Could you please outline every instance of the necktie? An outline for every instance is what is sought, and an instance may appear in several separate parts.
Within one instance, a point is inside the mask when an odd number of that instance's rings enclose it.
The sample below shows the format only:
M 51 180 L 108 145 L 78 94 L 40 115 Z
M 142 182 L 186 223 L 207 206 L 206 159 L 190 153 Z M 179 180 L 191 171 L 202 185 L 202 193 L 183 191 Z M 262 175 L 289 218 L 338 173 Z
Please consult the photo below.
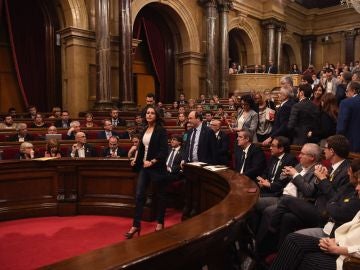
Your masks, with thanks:
M 271 181 L 273 181 L 275 177 L 277 167 L 279 160 L 276 156 L 275 159 L 275 160 L 271 173 Z
M 190 146 L 189 161 L 192 162 L 193 158 L 193 152 L 195 141 L 196 134 L 196 130 L 194 127 L 193 132 L 193 134 L 191 139 Z
M 243 173 L 245 161 L 245 153 L 246 152 L 242 151 L 242 154 L 240 162 L 240 173 Z
M 334 171 L 332 165 L 328 173 L 329 175 L 329 181 L 331 182 L 333 179 L 334 175 Z
M 172 168 L 174 158 L 175 154 L 175 149 L 173 149 L 170 155 L 167 166 L 170 168 Z

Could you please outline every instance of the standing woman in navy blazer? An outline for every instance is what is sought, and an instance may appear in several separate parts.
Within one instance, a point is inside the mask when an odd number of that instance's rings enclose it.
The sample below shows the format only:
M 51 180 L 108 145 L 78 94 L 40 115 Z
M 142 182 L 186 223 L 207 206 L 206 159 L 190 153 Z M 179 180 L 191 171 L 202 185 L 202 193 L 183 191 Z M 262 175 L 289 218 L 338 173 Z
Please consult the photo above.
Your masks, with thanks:
M 164 192 L 166 169 L 166 160 L 168 153 L 168 142 L 167 133 L 162 124 L 162 120 L 160 114 L 154 107 L 149 105 L 145 110 L 145 117 L 147 125 L 145 128 L 140 141 L 138 152 L 135 159 L 131 163 L 131 165 L 139 169 L 139 173 L 136 191 L 136 201 L 135 214 L 132 227 L 124 236 L 129 239 L 132 238 L 135 233 L 140 234 L 141 226 L 141 221 L 145 199 L 145 194 L 146 188 L 151 180 L 158 187 L 157 194 L 158 199 L 157 214 L 157 224 L 155 230 L 156 231 L 163 229 L 164 225 L 165 203 L 165 197 Z

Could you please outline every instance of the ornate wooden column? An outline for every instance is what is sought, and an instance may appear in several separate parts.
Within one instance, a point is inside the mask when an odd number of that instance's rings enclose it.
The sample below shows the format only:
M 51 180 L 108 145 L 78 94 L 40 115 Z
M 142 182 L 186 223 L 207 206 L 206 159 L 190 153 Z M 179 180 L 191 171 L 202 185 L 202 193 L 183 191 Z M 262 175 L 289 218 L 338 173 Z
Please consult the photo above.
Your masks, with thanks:
M 303 69 L 305 69 L 307 68 L 309 64 L 313 64 L 313 52 L 314 42 L 316 42 L 316 36 L 312 35 L 308 35 L 310 36 L 304 36 L 302 37 L 303 47 Z
M 219 95 L 224 98 L 228 97 L 229 87 L 228 83 L 229 69 L 228 64 L 229 66 L 229 55 L 228 50 L 229 52 L 228 25 L 228 16 L 229 10 L 232 6 L 232 0 L 219 0 L 219 14 L 220 44 L 220 60 L 219 67 L 220 65 L 219 90 Z
M 98 0 L 95 5 L 96 23 L 96 64 L 97 68 L 96 93 L 96 101 L 94 106 L 94 110 L 103 110 L 110 109 L 113 105 L 111 98 L 111 92 L 110 75 L 111 69 L 110 56 L 110 43 L 109 20 L 109 0 Z
M 278 73 L 280 73 L 284 72 L 282 69 L 283 65 L 282 52 L 282 34 L 285 30 L 285 23 L 279 23 L 276 29 L 277 39 L 277 45 L 276 60 Z
M 275 65 L 277 60 L 275 56 L 276 56 L 275 47 L 276 49 L 275 31 L 277 23 L 278 22 L 274 19 L 267 19 L 261 22 L 264 27 L 266 32 L 266 42 L 267 40 L 266 47 L 266 56 L 267 64 L 269 60 L 273 61 Z
M 119 60 L 119 78 L 120 94 L 119 92 L 120 100 L 120 106 L 124 109 L 134 108 L 134 93 L 132 85 L 132 35 L 131 12 L 130 8 L 131 6 L 130 0 L 119 0 L 120 12 L 120 29 L 119 33 L 120 37 Z
M 216 57 L 217 53 L 217 47 L 216 38 L 217 34 L 216 30 L 217 8 L 216 10 L 217 5 L 215 0 L 199 0 L 199 3 L 205 7 L 206 11 L 206 43 L 206 84 L 205 82 L 206 88 L 206 92 L 207 96 L 211 96 L 217 92 L 215 88 L 217 80 L 216 73 L 218 69 L 217 68 Z
M 358 29 L 354 29 L 349 31 L 344 32 L 345 42 L 345 62 L 348 66 L 350 62 L 354 62 L 355 54 L 354 56 L 355 46 L 355 39 L 358 33 Z

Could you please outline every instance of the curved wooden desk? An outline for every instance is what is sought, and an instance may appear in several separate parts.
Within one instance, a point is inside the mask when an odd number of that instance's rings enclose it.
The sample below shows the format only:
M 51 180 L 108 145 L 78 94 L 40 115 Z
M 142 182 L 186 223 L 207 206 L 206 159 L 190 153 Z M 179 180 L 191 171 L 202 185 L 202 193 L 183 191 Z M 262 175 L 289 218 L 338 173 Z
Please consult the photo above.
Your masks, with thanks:
M 225 262 L 229 245 L 235 241 L 241 241 L 241 222 L 244 217 L 257 201 L 258 191 L 255 184 L 247 178 L 229 170 L 214 172 L 198 167 L 186 165 L 185 173 L 192 186 L 192 194 L 197 203 L 197 209 L 200 214 L 179 224 L 159 232 L 150 234 L 103 248 L 44 267 L 46 269 L 199 269 L 206 265 L 211 269 L 221 269 Z M 3 161 L 0 168 L 0 216 L 2 220 L 16 218 L 32 216 L 76 214 L 103 214 L 132 215 L 136 175 L 129 167 L 127 160 L 84 159 L 61 159 L 44 161 Z

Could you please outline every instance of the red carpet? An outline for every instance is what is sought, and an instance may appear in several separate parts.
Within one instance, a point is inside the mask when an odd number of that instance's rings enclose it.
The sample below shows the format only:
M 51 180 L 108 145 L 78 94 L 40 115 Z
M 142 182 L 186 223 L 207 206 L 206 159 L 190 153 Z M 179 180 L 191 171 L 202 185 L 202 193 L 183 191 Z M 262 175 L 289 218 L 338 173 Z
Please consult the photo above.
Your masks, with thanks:
M 111 244 L 125 240 L 123 234 L 131 227 L 132 219 L 126 218 L 106 216 L 77 216 L 73 217 L 57 217 L 35 218 L 26 219 L 2 222 L 0 224 L 0 269 L 5 270 L 10 270 L 33 269 L 93 250 Z M 167 212 L 165 220 L 165 226 L 168 227 L 181 221 L 181 213 L 170 208 Z M 153 232 L 155 227 L 155 223 L 143 222 L 141 234 Z

